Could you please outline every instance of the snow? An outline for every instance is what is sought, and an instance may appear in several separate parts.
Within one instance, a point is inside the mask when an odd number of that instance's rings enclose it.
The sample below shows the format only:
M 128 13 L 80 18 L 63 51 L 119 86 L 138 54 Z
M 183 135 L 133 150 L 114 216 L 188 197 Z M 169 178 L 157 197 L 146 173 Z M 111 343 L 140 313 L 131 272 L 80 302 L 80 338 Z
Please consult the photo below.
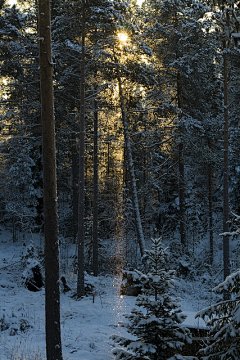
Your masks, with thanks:
M 183 321 L 182 325 L 185 326 L 189 328 L 195 328 L 202 329 L 206 328 L 206 323 L 200 318 L 195 318 L 197 311 L 194 311 L 191 307 L 189 307 L 186 303 L 184 307 L 182 303 L 182 306 L 183 314 L 186 315 L 186 319 Z
M 126 336 L 126 329 L 120 326 L 118 322 L 124 320 L 123 314 L 129 313 L 134 306 L 136 298 L 120 295 L 121 276 L 100 276 L 94 280 L 95 292 L 94 299 L 92 294 L 78 301 L 71 297 L 73 291 L 61 295 L 61 324 L 63 356 L 64 360 L 106 360 L 115 359 L 112 350 L 115 346 L 110 337 L 113 333 L 120 336 Z M 45 339 L 44 288 L 38 292 L 31 292 L 24 287 L 21 278 L 24 269 L 21 260 L 26 249 L 21 240 L 15 243 L 12 242 L 11 233 L 2 231 L 0 237 L 0 325 L 4 321 L 8 322 L 9 328 L 0 332 L 0 360 L 41 360 L 46 359 L 45 350 Z M 196 310 L 196 304 L 189 303 L 190 297 L 183 301 L 182 306 L 183 312 L 187 317 L 183 324 L 192 327 L 203 327 L 205 323 L 200 319 L 195 319 Z M 72 274 L 66 279 L 73 290 L 76 285 L 76 275 Z M 20 330 L 21 324 L 29 324 L 25 331 Z M 29 238 L 29 242 L 25 241 L 26 245 L 31 242 Z M 35 247 L 44 245 L 39 243 Z M 12 332 L 10 327 L 15 328 Z
M 233 33 L 231 34 L 234 38 L 239 39 L 240 39 L 240 32 L 236 33 Z

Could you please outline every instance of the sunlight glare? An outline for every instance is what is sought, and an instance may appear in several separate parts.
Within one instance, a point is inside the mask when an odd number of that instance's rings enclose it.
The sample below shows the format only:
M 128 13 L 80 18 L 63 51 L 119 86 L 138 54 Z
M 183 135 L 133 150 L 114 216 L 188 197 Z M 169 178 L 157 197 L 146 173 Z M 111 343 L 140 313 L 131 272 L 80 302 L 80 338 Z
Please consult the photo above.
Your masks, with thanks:
M 128 40 L 128 35 L 125 33 L 118 33 L 118 37 L 120 42 L 123 44 L 125 44 Z
M 9 0 L 7 1 L 10 6 L 16 5 L 17 1 L 18 0 Z

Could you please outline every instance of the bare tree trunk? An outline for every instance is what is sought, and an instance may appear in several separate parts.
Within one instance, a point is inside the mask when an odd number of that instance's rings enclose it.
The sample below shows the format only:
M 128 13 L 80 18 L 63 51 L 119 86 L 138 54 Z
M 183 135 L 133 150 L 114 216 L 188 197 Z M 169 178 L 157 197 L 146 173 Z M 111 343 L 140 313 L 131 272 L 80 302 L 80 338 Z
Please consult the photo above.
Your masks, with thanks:
M 228 157 L 229 149 L 229 127 L 228 122 L 229 124 L 228 101 L 228 85 L 227 74 L 228 76 L 227 65 L 226 41 L 223 44 L 223 56 L 224 78 L 224 153 L 223 176 L 223 233 L 229 233 L 229 162 Z M 230 274 L 229 251 L 229 236 L 224 234 L 223 239 L 223 252 L 224 274 L 224 279 Z
M 57 204 L 57 188 L 56 165 L 55 142 L 54 98 L 53 91 L 53 72 L 51 46 L 50 8 L 50 4 L 49 0 L 39 0 L 39 24 L 40 46 L 40 72 L 41 94 L 42 135 L 43 167 L 44 210 L 45 254 L 45 289 L 46 341 L 46 351 L 48 360 L 62 360 L 61 332 L 60 321 L 60 300 L 59 277 L 59 250 L 58 227 Z
M 212 191 L 212 167 L 210 163 L 208 166 L 208 194 L 209 212 L 209 264 L 212 265 L 213 265 L 213 210 Z
M 180 228 L 181 244 L 186 247 L 186 242 L 185 223 L 185 195 L 184 186 L 185 188 L 184 179 L 184 171 L 183 152 L 183 143 L 180 143 L 179 146 L 179 206 L 180 224 Z
M 98 118 L 97 103 L 95 99 L 94 102 L 94 176 L 93 183 L 94 181 L 93 188 L 93 272 L 94 276 L 98 276 Z
M 79 160 L 79 197 L 78 220 L 78 268 L 77 291 L 77 297 L 79 298 L 84 295 L 84 273 L 85 267 L 84 262 L 85 260 L 84 253 L 85 233 L 84 228 L 85 206 L 85 183 L 84 179 L 85 171 L 85 1 L 82 1 L 82 43 L 81 66 L 81 91 L 80 98 L 81 96 L 80 111 L 80 127 Z
M 74 242 L 75 244 L 77 240 L 78 228 L 78 178 L 79 174 L 78 161 L 77 146 L 75 137 L 73 137 L 72 142 L 72 191 L 73 197 L 72 201 L 73 211 L 73 229 L 74 235 L 73 233 L 74 238 Z
M 137 191 L 136 181 L 135 177 L 134 166 L 132 155 L 131 146 L 129 136 L 127 120 L 125 105 L 124 97 L 123 93 L 122 84 L 120 76 L 118 77 L 119 93 L 121 110 L 122 114 L 122 118 L 124 130 L 124 136 L 126 148 L 126 153 L 128 165 L 129 170 L 133 196 L 133 204 L 136 222 L 136 226 L 141 257 L 142 256 L 144 255 L 145 247 L 145 241 L 143 232 L 141 219 L 140 214 L 138 198 Z
M 180 225 L 180 229 L 181 243 L 185 248 L 186 244 L 186 236 L 185 215 L 185 192 L 184 171 L 183 150 L 183 145 L 182 140 L 179 145 L 179 155 L 178 159 L 179 165 L 179 207 Z M 177 86 L 178 108 L 182 109 L 183 104 L 182 95 L 182 88 L 180 79 L 180 75 L 178 72 L 177 77 Z

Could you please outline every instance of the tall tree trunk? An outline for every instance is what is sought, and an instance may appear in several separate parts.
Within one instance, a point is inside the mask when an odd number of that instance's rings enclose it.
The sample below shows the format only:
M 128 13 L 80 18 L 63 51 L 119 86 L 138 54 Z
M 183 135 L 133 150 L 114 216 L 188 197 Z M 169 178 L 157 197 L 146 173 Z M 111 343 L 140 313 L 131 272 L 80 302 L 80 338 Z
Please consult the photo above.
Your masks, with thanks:
M 209 264 L 212 265 L 213 265 L 213 210 L 212 191 L 212 167 L 210 163 L 208 166 L 208 194 L 209 212 L 209 254 Z
M 179 193 L 179 205 L 180 225 L 180 229 L 181 243 L 185 248 L 186 244 L 186 240 L 185 223 L 185 195 L 184 186 L 185 188 L 184 179 L 184 171 L 183 152 L 183 145 L 182 141 L 179 145 Z
M 147 181 L 147 166 L 148 162 L 146 148 L 145 144 L 143 144 L 143 186 L 141 187 L 145 188 Z M 145 220 L 143 224 L 144 233 L 146 234 L 146 232 L 150 230 L 149 229 L 146 213 L 146 193 L 144 190 L 144 193 L 142 197 L 142 211 L 143 217 Z M 144 123 L 144 131 L 146 135 L 147 133 L 147 122 L 145 118 Z M 140 115 L 141 117 L 142 119 L 142 115 Z M 140 120 L 142 120 L 141 118 Z
M 133 197 L 133 204 L 136 222 L 136 226 L 141 257 L 142 256 L 144 255 L 145 247 L 145 241 L 143 232 L 141 219 L 138 199 L 136 182 L 134 169 L 134 165 L 133 161 L 130 141 L 129 136 L 127 120 L 124 97 L 123 93 L 122 84 L 120 76 L 118 78 L 119 92 L 120 104 L 121 108 L 123 125 L 124 129 L 124 136 L 126 148 L 126 153 L 129 171 Z
M 45 294 L 46 334 L 46 351 L 48 360 L 62 360 L 61 332 L 60 321 L 60 300 L 59 277 L 59 250 L 58 227 L 57 204 L 57 184 L 56 169 L 55 136 L 54 106 L 53 85 L 53 72 L 51 46 L 50 8 L 50 4 L 49 0 L 39 0 L 39 24 L 40 46 L 40 72 L 41 94 L 42 137 L 43 167 L 44 210 L 45 254 Z
M 94 102 L 94 169 L 93 190 L 93 272 L 94 276 L 98 276 L 98 118 L 97 103 L 95 99 Z
M 229 128 L 228 121 L 229 123 L 228 102 L 228 81 L 227 77 L 228 73 L 227 69 L 227 65 L 226 40 L 223 44 L 223 64 L 224 70 L 223 68 L 224 76 L 224 153 L 223 176 L 223 233 L 229 233 L 229 162 L 228 157 L 229 149 Z M 229 236 L 224 234 L 223 239 L 223 253 L 224 275 L 224 279 L 230 274 L 229 251 Z
M 107 140 L 107 190 L 109 191 L 111 187 L 110 186 L 110 169 L 111 163 L 110 165 L 111 161 L 110 153 L 111 147 L 111 138 L 110 136 L 109 131 L 108 129 Z
M 72 140 L 72 192 L 73 196 L 72 200 L 73 212 L 73 229 L 74 235 L 73 233 L 74 239 L 74 243 L 78 242 L 77 241 L 78 227 L 78 181 L 79 173 L 78 162 L 77 145 L 75 137 L 73 137 Z
M 185 215 L 185 192 L 184 171 L 183 150 L 183 145 L 182 140 L 179 145 L 179 155 L 178 159 L 179 165 L 179 205 L 180 227 L 180 231 L 181 243 L 185 248 L 186 244 L 186 236 Z M 178 108 L 182 109 L 183 104 L 182 95 L 182 89 L 180 75 L 178 72 L 177 77 L 177 88 Z
M 77 297 L 79 298 L 84 295 L 84 273 L 85 267 L 84 262 L 85 260 L 84 253 L 85 233 L 84 228 L 85 206 L 85 183 L 84 179 L 85 167 L 85 1 L 83 0 L 82 3 L 82 43 L 81 66 L 81 79 L 80 110 L 80 124 L 79 163 L 79 197 L 78 220 L 78 268 L 77 291 Z

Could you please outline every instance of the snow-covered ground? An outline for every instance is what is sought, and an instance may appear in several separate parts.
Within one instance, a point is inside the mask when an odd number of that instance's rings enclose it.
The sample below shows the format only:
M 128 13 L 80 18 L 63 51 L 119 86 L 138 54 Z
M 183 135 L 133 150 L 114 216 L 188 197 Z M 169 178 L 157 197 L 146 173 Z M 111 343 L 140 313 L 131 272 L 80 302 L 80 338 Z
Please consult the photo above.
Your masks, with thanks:
M 0 360 L 45 360 L 44 307 L 44 289 L 38 292 L 31 292 L 24 287 L 21 281 L 21 275 L 23 271 L 21 256 L 27 247 L 22 246 L 22 241 L 13 244 L 10 233 L 2 232 L 0 238 L 0 331 Z M 134 305 L 136 298 L 120 295 L 120 288 L 121 280 L 119 276 L 101 276 L 96 279 L 94 284 L 96 293 L 94 299 L 92 294 L 79 301 L 72 298 L 71 293 L 61 294 L 61 320 L 62 342 L 64 360 L 108 360 L 114 358 L 111 352 L 114 344 L 108 337 L 112 334 L 122 334 L 127 330 L 118 326 L 118 322 L 123 319 L 122 315 L 129 312 Z M 195 313 L 202 307 L 196 300 L 194 289 L 187 292 L 183 291 L 179 297 L 184 297 L 182 304 L 183 311 L 187 316 L 185 324 L 192 326 L 204 326 L 203 322 L 199 324 L 199 320 L 194 319 Z M 71 286 L 75 286 L 76 279 L 73 274 L 68 280 Z M 7 322 L 8 329 L 3 328 Z

